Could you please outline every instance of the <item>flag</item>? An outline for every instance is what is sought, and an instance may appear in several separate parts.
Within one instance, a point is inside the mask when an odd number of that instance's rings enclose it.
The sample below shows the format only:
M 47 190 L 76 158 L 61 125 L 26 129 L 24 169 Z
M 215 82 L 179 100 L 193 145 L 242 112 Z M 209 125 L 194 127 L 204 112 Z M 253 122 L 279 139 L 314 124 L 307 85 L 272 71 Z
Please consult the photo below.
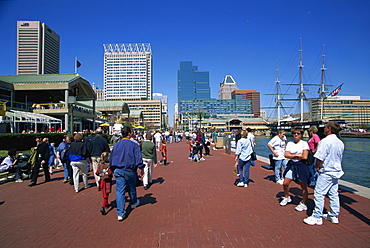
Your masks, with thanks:
M 332 97 L 337 95 L 341 89 L 341 88 L 343 84 L 343 83 L 339 86 L 328 95 L 329 96 L 331 96 Z
M 82 65 L 81 64 L 77 59 L 76 61 L 76 68 L 78 68 Z

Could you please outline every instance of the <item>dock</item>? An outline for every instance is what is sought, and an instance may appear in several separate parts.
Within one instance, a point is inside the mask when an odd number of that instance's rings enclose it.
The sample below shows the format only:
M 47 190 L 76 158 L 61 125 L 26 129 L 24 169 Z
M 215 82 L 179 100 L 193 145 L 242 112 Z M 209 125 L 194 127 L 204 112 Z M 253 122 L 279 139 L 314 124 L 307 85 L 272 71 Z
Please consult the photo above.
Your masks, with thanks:
M 293 208 L 300 202 L 302 196 L 299 185 L 291 183 L 290 194 L 293 201 L 283 208 L 279 204 L 283 191 L 282 186 L 274 183 L 274 172 L 260 167 L 268 162 L 260 156 L 256 166 L 251 167 L 251 182 L 247 188 L 234 186 L 236 178 L 233 167 L 235 156 L 226 154 L 224 149 L 211 150 L 212 156 L 201 162 L 190 162 L 188 158 L 188 145 L 183 142 L 167 144 L 169 166 L 160 165 L 153 170 L 153 184 L 147 191 L 141 186 L 137 186 L 137 194 L 141 204 L 135 209 L 127 211 L 127 218 L 122 222 L 117 222 L 116 208 L 112 207 L 106 216 L 99 212 L 103 200 L 95 185 L 93 174 L 89 171 L 89 182 L 92 187 L 75 193 L 73 186 L 63 183 L 63 170 L 55 170 L 50 182 L 44 183 L 44 176 L 40 175 L 37 186 L 30 188 L 28 179 L 22 183 L 8 182 L 0 185 L 0 206 L 1 212 L 0 243 L 2 248 L 13 247 L 149 247 L 268 247 L 370 247 L 370 198 L 365 196 L 370 190 L 364 187 L 355 189 L 356 185 L 347 184 L 340 187 L 341 212 L 338 226 L 325 220 L 322 226 L 310 226 L 303 223 L 303 219 L 311 214 L 314 206 L 313 197 L 313 188 L 309 189 L 308 211 L 298 212 Z M 108 201 L 115 207 L 115 184 Z M 328 198 L 324 206 L 329 209 Z M 357 193 L 364 190 L 363 196 Z M 80 188 L 84 188 L 81 181 Z

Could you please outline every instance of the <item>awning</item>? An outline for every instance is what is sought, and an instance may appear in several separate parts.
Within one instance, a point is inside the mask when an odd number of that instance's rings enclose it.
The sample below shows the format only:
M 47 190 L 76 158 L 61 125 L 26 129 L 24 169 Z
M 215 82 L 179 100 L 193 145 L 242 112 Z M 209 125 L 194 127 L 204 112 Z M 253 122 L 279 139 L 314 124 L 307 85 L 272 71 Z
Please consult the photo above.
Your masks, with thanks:
M 135 126 L 132 128 L 139 129 L 144 129 L 146 127 L 140 126 L 136 126 L 135 128 Z
M 16 122 L 30 123 L 45 124 L 62 124 L 62 120 L 43 114 L 28 112 L 9 110 L 12 112 L 6 112 L 6 115 L 15 119 L 12 119 Z

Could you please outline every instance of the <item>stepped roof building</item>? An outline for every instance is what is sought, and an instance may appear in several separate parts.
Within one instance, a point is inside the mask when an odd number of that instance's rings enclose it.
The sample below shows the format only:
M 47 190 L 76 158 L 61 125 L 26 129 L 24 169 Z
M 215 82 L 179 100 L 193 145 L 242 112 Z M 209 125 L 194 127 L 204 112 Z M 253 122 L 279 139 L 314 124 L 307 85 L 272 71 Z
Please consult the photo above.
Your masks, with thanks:
M 238 90 L 237 84 L 236 83 L 234 79 L 231 75 L 226 75 L 223 80 L 221 84 L 220 82 L 220 89 L 218 92 L 218 99 L 232 99 L 232 95 L 231 94 L 234 90 Z

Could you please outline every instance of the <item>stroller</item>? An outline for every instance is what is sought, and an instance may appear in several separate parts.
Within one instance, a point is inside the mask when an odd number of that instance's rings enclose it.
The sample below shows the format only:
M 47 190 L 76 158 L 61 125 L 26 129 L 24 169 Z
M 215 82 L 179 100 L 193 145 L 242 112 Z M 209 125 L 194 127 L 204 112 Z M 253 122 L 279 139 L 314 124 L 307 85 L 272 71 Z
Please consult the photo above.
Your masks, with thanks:
M 31 163 L 30 165 L 29 160 L 31 156 L 32 155 L 28 153 L 24 153 L 22 154 L 18 154 L 16 158 L 17 160 L 16 166 L 17 164 L 20 167 L 21 171 L 21 173 L 28 176 L 29 179 L 31 172 Z

